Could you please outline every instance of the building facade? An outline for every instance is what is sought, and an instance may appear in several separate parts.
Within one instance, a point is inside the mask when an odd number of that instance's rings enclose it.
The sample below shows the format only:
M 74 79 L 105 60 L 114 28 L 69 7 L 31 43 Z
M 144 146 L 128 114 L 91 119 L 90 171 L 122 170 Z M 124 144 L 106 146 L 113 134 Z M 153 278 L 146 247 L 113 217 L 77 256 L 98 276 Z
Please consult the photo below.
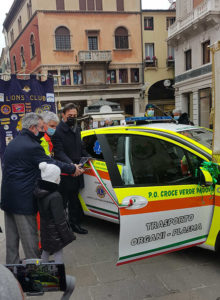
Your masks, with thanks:
M 175 101 L 176 107 L 189 114 L 191 120 L 196 125 L 207 127 L 209 127 L 209 117 L 212 105 L 212 97 L 211 93 L 212 83 L 212 70 L 211 55 L 209 46 L 220 40 L 220 0 L 185 0 L 187 1 L 176 0 L 176 22 L 168 29 L 168 43 L 174 47 L 175 51 L 175 58 L 178 63 L 175 66 Z
M 6 75 L 11 73 L 10 57 L 9 52 L 8 42 L 7 37 L 7 33 L 6 35 L 4 29 L 3 31 L 5 39 L 5 44 L 7 45 L 3 48 L 2 49 L 0 61 L 0 67 L 1 69 L 0 73 L 0 78 L 4 80 L 8 80 L 10 77 L 10 76 Z
M 11 65 L 13 73 L 32 73 L 41 74 L 41 79 L 45 80 L 47 75 L 52 74 L 54 78 L 56 100 L 62 105 L 70 101 L 78 103 L 82 113 L 84 107 L 90 105 L 101 98 L 119 103 L 127 115 L 139 115 L 144 108 L 143 101 L 140 97 L 141 90 L 143 86 L 143 72 L 141 38 L 141 0 L 79 0 L 75 1 L 69 0 L 15 0 L 5 20 L 4 26 L 9 43 Z
M 6 47 L 2 48 L 2 50 L 0 60 L 0 79 L 7 80 L 9 79 L 9 76 L 6 74 L 10 74 L 11 70 L 10 72 L 10 63 L 9 52 L 8 52 Z
M 169 26 L 173 24 L 175 21 L 176 14 L 175 9 L 170 10 L 143 10 L 142 13 L 143 46 L 144 74 L 144 80 L 146 88 L 145 95 L 145 104 L 150 103 L 156 104 L 162 110 L 166 112 L 172 111 L 175 106 L 173 82 L 174 76 L 174 64 L 175 66 L 174 48 L 167 45 L 168 31 Z

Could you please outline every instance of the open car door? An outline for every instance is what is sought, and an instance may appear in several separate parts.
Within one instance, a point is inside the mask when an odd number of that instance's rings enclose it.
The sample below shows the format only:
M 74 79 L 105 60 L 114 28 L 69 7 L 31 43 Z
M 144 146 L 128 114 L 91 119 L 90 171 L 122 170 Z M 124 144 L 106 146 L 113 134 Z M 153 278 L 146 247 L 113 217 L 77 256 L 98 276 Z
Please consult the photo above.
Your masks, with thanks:
M 214 201 L 214 187 L 203 187 L 199 185 L 198 170 L 201 162 L 208 159 L 202 154 L 166 137 L 149 133 L 139 133 L 127 130 L 120 133 L 113 131 L 109 134 L 97 134 L 109 173 L 112 185 L 119 205 L 120 225 L 119 258 L 117 265 L 126 263 L 161 254 L 186 248 L 204 243 L 207 239 L 213 217 Z
M 119 223 L 118 205 L 117 200 L 111 182 L 106 164 L 104 160 L 102 151 L 100 143 L 97 138 L 95 131 L 90 131 L 88 135 L 84 135 L 83 140 L 86 145 L 86 149 L 92 159 L 92 162 L 89 166 L 88 162 L 85 166 L 84 181 L 84 188 L 80 190 L 79 197 L 82 206 L 85 214 L 112 222 Z

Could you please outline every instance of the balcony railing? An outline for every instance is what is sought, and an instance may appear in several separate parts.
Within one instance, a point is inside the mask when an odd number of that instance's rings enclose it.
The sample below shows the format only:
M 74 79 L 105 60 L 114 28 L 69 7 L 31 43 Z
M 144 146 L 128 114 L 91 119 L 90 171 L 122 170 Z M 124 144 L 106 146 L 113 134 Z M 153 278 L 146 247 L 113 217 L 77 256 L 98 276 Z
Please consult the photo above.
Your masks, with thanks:
M 79 63 L 86 63 L 91 62 L 89 63 L 96 62 L 111 62 L 112 60 L 112 56 L 111 51 L 100 51 L 94 50 L 92 51 L 79 51 L 78 56 Z
M 154 58 L 150 59 L 146 58 L 145 61 L 145 67 L 148 68 L 152 68 L 150 67 L 155 68 L 158 66 L 158 62 L 157 58 Z
M 182 19 L 177 19 L 177 21 L 172 25 L 168 28 L 168 39 L 172 37 L 174 35 L 183 30 L 189 26 L 193 23 L 195 24 L 197 20 L 199 20 L 209 12 L 215 11 L 220 9 L 220 5 L 219 0 L 204 0 L 201 4 L 197 6 L 194 10 L 187 15 L 181 18 Z

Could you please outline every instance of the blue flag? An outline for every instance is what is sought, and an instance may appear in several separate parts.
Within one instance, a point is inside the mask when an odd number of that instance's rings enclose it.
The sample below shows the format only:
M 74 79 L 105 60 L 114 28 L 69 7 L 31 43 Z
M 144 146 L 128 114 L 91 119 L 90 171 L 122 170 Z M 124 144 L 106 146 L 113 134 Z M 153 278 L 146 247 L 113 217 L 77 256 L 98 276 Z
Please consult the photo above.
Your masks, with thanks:
M 9 81 L 0 80 L 0 158 L 2 158 L 6 147 L 11 140 L 17 135 L 21 129 L 21 119 L 26 113 L 31 112 L 41 113 L 45 111 L 51 111 L 56 112 L 54 91 L 53 88 L 53 79 L 48 77 L 48 80 L 42 82 L 36 79 L 36 75 L 30 75 L 30 79 L 26 80 L 17 79 L 16 75 L 12 75 Z

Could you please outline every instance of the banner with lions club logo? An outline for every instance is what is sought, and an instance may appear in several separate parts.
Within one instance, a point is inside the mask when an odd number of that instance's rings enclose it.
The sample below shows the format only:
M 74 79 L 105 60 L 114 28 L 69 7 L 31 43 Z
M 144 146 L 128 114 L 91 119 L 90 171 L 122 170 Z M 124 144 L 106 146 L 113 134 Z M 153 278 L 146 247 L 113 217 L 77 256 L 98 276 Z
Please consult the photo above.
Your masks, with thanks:
M 30 75 L 30 79 L 26 80 L 17 79 L 16 75 L 12 75 L 10 80 L 6 81 L 0 79 L 0 159 L 4 155 L 5 148 L 12 139 L 18 134 L 21 129 L 21 119 L 26 113 L 31 112 L 41 113 L 45 111 L 51 111 L 56 112 L 55 104 L 55 100 L 53 88 L 53 79 L 48 77 L 48 80 L 42 82 L 36 79 L 36 75 Z

